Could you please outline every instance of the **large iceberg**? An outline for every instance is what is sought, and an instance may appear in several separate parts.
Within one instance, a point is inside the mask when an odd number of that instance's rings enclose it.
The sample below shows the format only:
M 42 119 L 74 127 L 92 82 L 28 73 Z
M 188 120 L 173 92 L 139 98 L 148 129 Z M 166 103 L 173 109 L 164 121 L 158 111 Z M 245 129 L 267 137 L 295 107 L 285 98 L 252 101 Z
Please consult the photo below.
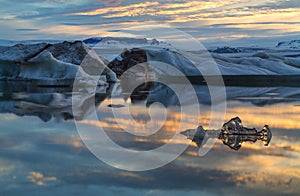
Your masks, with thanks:
M 115 74 L 106 66 L 108 62 L 102 57 L 98 55 L 81 41 L 69 42 L 65 42 L 54 44 L 41 43 L 35 44 L 19 44 L 12 46 L 0 46 L 0 79 L 21 80 L 35 80 L 46 81 L 45 84 L 59 84 L 63 81 L 73 81 L 76 77 L 81 81 L 89 82 L 97 80 L 100 78 L 101 80 L 98 84 L 105 84 L 105 77 L 97 77 L 101 74 L 107 76 L 106 78 L 110 81 L 117 81 Z
M 216 54 L 212 54 L 213 58 L 217 64 L 223 76 L 224 75 L 300 75 L 300 58 L 296 57 L 284 56 L 287 55 L 283 52 L 280 54 L 272 52 L 264 51 L 266 52 L 259 52 L 252 54 L 239 54 L 239 56 L 227 56 Z
M 148 46 L 138 48 L 134 48 L 130 50 L 126 50 L 109 63 L 110 68 L 117 71 L 119 75 L 126 71 L 126 70 L 133 66 L 134 63 L 148 63 L 151 68 L 155 71 L 158 76 L 178 76 L 176 72 L 171 71 L 174 67 L 185 76 L 213 76 L 217 75 L 228 76 L 246 76 L 244 75 L 253 76 L 251 75 L 260 76 L 300 75 L 300 60 L 299 51 L 294 51 L 294 53 L 289 53 L 284 51 L 272 50 L 266 50 L 242 53 L 242 52 L 231 54 L 225 54 L 209 53 L 206 51 L 194 51 L 190 52 L 167 48 Z M 160 68 L 160 65 L 164 65 L 164 68 Z

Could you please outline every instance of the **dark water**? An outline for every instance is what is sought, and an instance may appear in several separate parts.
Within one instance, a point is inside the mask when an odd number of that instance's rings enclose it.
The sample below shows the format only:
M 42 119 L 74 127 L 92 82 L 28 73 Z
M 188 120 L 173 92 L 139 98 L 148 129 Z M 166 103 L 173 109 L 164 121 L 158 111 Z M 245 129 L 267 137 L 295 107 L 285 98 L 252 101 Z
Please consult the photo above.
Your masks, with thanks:
M 245 126 L 259 130 L 265 125 L 269 125 L 273 135 L 271 142 L 267 147 L 260 141 L 254 142 L 243 142 L 241 148 L 237 151 L 228 147 L 220 140 L 216 138 L 216 142 L 206 155 L 198 156 L 199 148 L 195 143 L 191 143 L 187 150 L 175 160 L 164 166 L 153 170 L 138 172 L 132 172 L 114 168 L 97 159 L 87 148 L 83 143 L 76 128 L 72 111 L 72 89 L 64 88 L 56 89 L 34 87 L 29 84 L 11 83 L 1 83 L 0 104 L 1 109 L 0 126 L 0 189 L 1 195 L 37 195 L 96 194 L 100 195 L 109 194 L 134 195 L 164 195 L 168 194 L 177 195 L 221 195 L 225 194 L 234 195 L 296 195 L 300 193 L 299 183 L 300 179 L 300 116 L 300 88 L 282 87 L 227 87 L 227 109 L 225 118 L 217 114 L 218 122 L 212 126 L 216 129 L 226 121 L 237 116 L 241 118 Z M 103 87 L 98 89 L 94 100 L 100 120 L 98 122 L 82 120 L 75 115 L 79 123 L 86 125 L 87 129 L 91 126 L 103 126 L 108 136 L 122 147 L 144 151 L 154 149 L 168 142 L 171 136 L 178 130 L 180 117 L 184 116 L 190 120 L 182 125 L 182 129 L 196 129 L 200 124 L 207 129 L 211 116 L 210 98 L 206 86 L 195 86 L 200 104 L 201 114 L 195 117 L 181 111 L 178 105 L 178 100 L 171 94 L 166 93 L 169 89 L 162 87 L 150 92 L 141 91 L 130 97 L 124 102 L 124 94 L 114 96 L 115 102 L 111 104 L 110 92 L 112 87 Z M 139 126 L 151 121 L 148 109 L 145 104 L 158 101 L 167 107 L 166 121 L 162 122 L 156 121 L 152 125 L 163 124 L 158 133 L 147 137 L 135 136 L 125 133 L 109 115 L 113 109 L 123 111 L 129 107 L 134 120 L 118 119 L 124 125 L 131 126 L 132 131 L 139 130 Z M 179 145 L 189 140 L 184 137 L 174 143 Z M 91 99 L 87 96 L 81 98 L 83 102 Z M 89 114 L 89 109 L 85 108 L 83 112 Z

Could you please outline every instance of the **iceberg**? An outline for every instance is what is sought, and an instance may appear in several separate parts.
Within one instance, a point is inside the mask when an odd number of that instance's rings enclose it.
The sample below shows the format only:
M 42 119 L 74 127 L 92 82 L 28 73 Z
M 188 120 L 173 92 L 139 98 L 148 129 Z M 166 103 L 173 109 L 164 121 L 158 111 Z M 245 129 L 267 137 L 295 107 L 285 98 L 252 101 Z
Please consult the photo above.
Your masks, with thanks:
M 224 75 L 299 75 L 300 71 L 299 66 L 300 66 L 299 57 L 288 57 L 284 56 L 284 52 L 281 54 L 274 54 L 266 51 L 264 52 L 260 52 L 252 54 L 241 54 L 238 56 L 230 57 L 222 55 L 212 53 L 213 58 L 217 64 L 223 76 Z
M 54 85 L 58 85 L 65 82 L 71 85 L 75 78 L 82 82 L 93 83 L 99 81 L 99 74 L 106 76 L 106 79 L 100 77 L 99 85 L 105 84 L 107 78 L 107 81 L 116 82 L 117 79 L 113 71 L 112 71 L 106 66 L 108 61 L 98 55 L 81 41 L 69 42 L 65 41 L 65 42 L 54 44 L 41 43 L 35 44 L 19 44 L 12 46 L 0 46 L 0 79 L 13 80 L 33 80 L 44 81 L 43 84 Z
M 220 47 L 214 50 L 204 51 L 183 51 L 173 48 L 172 46 L 154 39 L 153 40 L 130 38 L 117 38 L 113 37 L 87 39 L 83 41 L 52 43 L 21 42 L 13 46 L 0 46 L 0 79 L 40 79 L 48 80 L 52 79 L 57 80 L 74 79 L 76 70 L 78 71 L 80 76 L 95 75 L 105 75 L 108 81 L 115 82 L 120 75 L 135 64 L 144 63 L 148 63 L 158 76 L 179 76 L 170 69 L 159 69 L 159 66 L 153 66 L 155 62 L 160 63 L 178 70 L 185 76 L 213 76 L 218 73 L 224 77 L 230 76 L 293 76 L 300 75 L 300 58 L 299 51 L 294 49 L 284 50 L 278 48 L 288 43 L 280 43 L 277 49 L 249 48 L 242 48 Z M 112 54 L 114 51 L 119 51 L 114 56 L 110 62 L 100 55 L 95 52 L 106 53 Z M 206 73 L 201 70 L 210 70 L 212 66 L 219 72 Z M 120 55 L 119 50 L 109 47 L 112 45 L 118 48 L 125 48 Z M 30 73 L 35 68 L 37 69 L 31 76 Z M 298 43 L 295 39 L 292 43 Z M 95 46 L 95 50 L 89 48 Z M 81 69 L 77 68 L 81 65 Z M 128 50 L 126 48 L 133 48 Z
M 177 50 L 173 48 L 166 48 L 150 46 L 143 46 L 145 47 L 135 48 L 128 50 L 127 49 L 109 63 L 109 67 L 117 72 L 117 75 L 120 75 L 135 64 L 142 63 L 144 62 L 149 64 L 149 67 L 153 69 L 158 76 L 178 76 L 177 74 L 171 71 L 171 67 L 176 69 L 186 76 L 214 76 L 218 73 L 223 76 L 279 76 L 283 75 L 285 76 L 300 75 L 300 56 L 298 52 L 290 53 L 289 51 L 267 50 L 267 49 L 259 51 L 253 50 L 254 52 L 243 52 L 240 50 L 234 53 L 214 53 L 216 52 L 209 53 L 206 51 L 194 51 L 190 52 Z M 164 64 L 168 68 L 161 69 L 157 66 L 152 66 L 156 63 Z M 246 48 L 245 51 L 253 51 Z M 207 71 L 205 70 L 219 70 L 217 71 Z
M 120 77 L 124 72 L 128 70 L 134 66 L 139 66 L 139 65 L 147 62 L 147 58 L 146 51 L 142 49 L 136 48 L 134 48 L 130 50 L 128 50 L 125 48 L 121 54 L 111 61 L 108 65 L 109 68 L 115 72 L 118 77 Z M 146 69 L 145 69 L 141 72 L 146 72 Z

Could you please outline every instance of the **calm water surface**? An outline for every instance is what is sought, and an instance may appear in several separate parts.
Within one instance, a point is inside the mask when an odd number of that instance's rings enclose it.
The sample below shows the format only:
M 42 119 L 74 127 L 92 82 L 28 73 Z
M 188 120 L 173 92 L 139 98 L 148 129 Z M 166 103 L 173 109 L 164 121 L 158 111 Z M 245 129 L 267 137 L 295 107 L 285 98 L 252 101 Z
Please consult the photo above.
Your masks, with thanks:
M 43 194 L 48 195 L 83 194 L 162 195 L 170 194 L 177 195 L 219 195 L 223 194 L 238 195 L 296 195 L 300 193 L 300 139 L 300 88 L 280 87 L 265 88 L 259 87 L 227 87 L 227 111 L 224 119 L 220 117 L 219 121 L 213 125 L 217 129 L 226 121 L 237 116 L 241 118 L 245 126 L 259 130 L 267 123 L 273 134 L 272 140 L 267 148 L 261 141 L 254 142 L 244 142 L 238 151 L 233 150 L 217 139 L 212 149 L 204 156 L 198 156 L 199 149 L 195 143 L 191 143 L 185 152 L 172 162 L 158 169 L 141 172 L 132 172 L 116 169 L 97 159 L 84 145 L 77 131 L 73 118 L 71 102 L 71 89 L 65 89 L 37 88 L 27 84 L 16 83 L 12 84 L 2 83 L 0 95 L 1 116 L 0 121 L 0 189 L 1 195 L 38 195 Z M 183 129 L 194 129 L 203 124 L 206 129 L 211 118 L 210 98 L 206 86 L 195 86 L 200 104 L 201 112 L 200 116 L 188 116 L 191 114 L 181 112 L 176 97 L 164 87 L 158 88 L 154 91 L 146 92 L 142 91 L 130 97 L 122 95 L 113 97 L 118 105 L 111 105 L 111 99 L 109 95 L 112 87 L 104 87 L 97 89 L 95 100 L 99 121 L 81 121 L 87 128 L 100 126 L 105 128 L 107 135 L 122 147 L 140 150 L 147 150 L 154 149 L 166 143 L 178 129 L 181 115 L 190 120 L 183 125 Z M 145 105 L 158 101 L 167 107 L 166 121 L 155 121 L 153 125 L 162 125 L 158 133 L 147 137 L 137 136 L 124 132 L 111 116 L 112 108 L 121 112 L 129 107 L 133 120 L 117 119 L 125 125 L 132 126 L 132 130 L 138 130 L 140 125 L 152 121 L 148 109 Z M 185 143 L 188 139 L 184 138 L 175 144 Z M 85 108 L 83 113 L 89 115 L 89 109 Z M 88 97 L 82 97 L 83 101 L 88 100 Z M 189 104 L 187 95 L 185 104 Z

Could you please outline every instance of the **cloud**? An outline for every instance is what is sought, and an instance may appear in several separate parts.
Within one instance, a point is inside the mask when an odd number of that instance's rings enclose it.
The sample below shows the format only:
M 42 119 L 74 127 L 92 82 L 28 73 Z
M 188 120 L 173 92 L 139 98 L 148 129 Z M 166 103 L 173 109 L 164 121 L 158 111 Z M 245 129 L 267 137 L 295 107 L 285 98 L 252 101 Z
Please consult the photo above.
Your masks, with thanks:
M 115 29 L 127 28 L 126 22 L 145 24 L 150 22 L 154 23 L 170 25 L 175 28 L 179 28 L 184 29 L 194 37 L 206 43 L 221 43 L 225 42 L 234 43 L 250 43 L 254 40 L 262 44 L 271 43 L 275 46 L 274 39 L 292 39 L 296 38 L 300 31 L 296 24 L 291 24 L 299 22 L 299 7 L 296 0 L 284 1 L 265 0 L 261 1 L 256 0 L 249 2 L 245 0 L 231 1 L 209 1 L 205 2 L 193 1 L 149 1 L 145 0 L 141 1 L 131 0 L 132 1 L 110 0 L 100 1 L 96 0 L 84 1 L 76 0 L 68 1 L 52 0 L 54 1 L 45 0 L 41 2 L 37 2 L 33 0 L 19 1 L 12 0 L 3 2 L 1 9 L 1 22 L 0 27 L 3 31 L 1 39 L 50 39 L 54 37 L 57 39 L 80 39 L 93 36 L 110 36 Z M 30 33 L 25 33 L 14 29 L 39 29 L 38 34 Z M 19 6 L 14 6 L 17 2 Z
M 18 28 L 20 29 L 16 29 L 16 31 L 26 31 L 24 32 L 33 31 L 37 31 L 40 29 L 34 28 Z
M 123 0 L 102 0 L 103 3 L 107 6 L 116 6 L 121 4 Z

